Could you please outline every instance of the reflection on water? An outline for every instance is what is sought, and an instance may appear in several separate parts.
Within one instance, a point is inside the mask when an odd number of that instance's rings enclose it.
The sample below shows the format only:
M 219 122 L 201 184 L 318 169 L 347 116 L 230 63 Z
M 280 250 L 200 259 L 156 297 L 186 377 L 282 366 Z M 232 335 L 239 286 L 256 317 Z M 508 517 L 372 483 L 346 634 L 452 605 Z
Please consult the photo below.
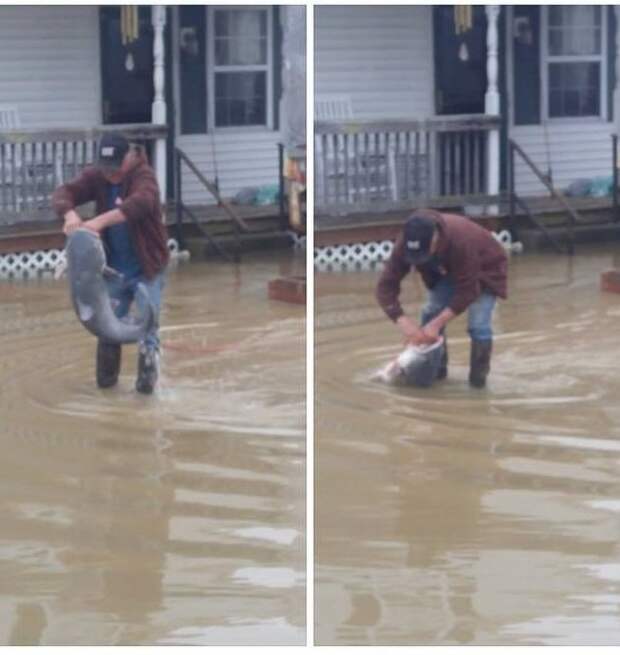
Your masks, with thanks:
M 136 347 L 124 347 L 122 373 L 118 389 L 101 391 L 94 386 L 94 340 L 78 323 L 69 304 L 65 281 L 0 282 L 0 485 L 0 578 L 0 644 L 115 644 L 304 643 L 305 635 L 304 467 L 305 463 L 304 308 L 267 300 L 267 280 L 303 266 L 303 262 L 272 255 L 248 259 L 238 268 L 218 263 L 186 265 L 170 273 L 162 318 L 163 360 L 162 389 L 152 398 L 134 393 Z
M 398 333 L 375 305 L 373 293 L 377 272 L 317 275 L 317 527 L 317 640 L 319 644 L 613 644 L 620 642 L 620 577 L 617 564 L 620 554 L 620 404 L 618 319 L 620 296 L 599 293 L 599 274 L 617 263 L 609 250 L 593 249 L 570 260 L 554 255 L 527 255 L 510 262 L 510 301 L 501 303 L 496 317 L 497 340 L 488 391 L 473 391 L 467 385 L 469 343 L 462 318 L 449 328 L 451 362 L 449 379 L 429 390 L 387 387 L 371 381 L 371 374 L 401 350 Z M 423 293 L 416 280 L 403 283 L 407 304 L 418 313 Z

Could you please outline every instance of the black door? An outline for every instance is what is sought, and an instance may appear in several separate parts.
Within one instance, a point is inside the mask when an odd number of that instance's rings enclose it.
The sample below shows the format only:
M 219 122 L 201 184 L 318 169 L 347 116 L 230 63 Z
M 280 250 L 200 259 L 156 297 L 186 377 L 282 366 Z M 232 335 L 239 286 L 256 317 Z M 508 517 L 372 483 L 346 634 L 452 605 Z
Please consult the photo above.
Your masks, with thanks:
M 151 108 L 154 94 L 153 83 L 153 29 L 151 21 L 151 9 L 148 5 L 139 7 L 139 38 L 125 45 L 122 41 L 121 26 L 121 12 L 118 6 L 100 7 L 100 29 L 102 84 L 102 114 L 104 124 L 151 123 Z
M 484 6 L 471 6 L 472 12 L 471 28 L 457 35 L 454 5 L 433 7 L 434 27 L 435 86 L 436 91 L 435 106 L 437 115 L 484 113 L 484 102 L 487 82 L 486 69 L 486 18 Z

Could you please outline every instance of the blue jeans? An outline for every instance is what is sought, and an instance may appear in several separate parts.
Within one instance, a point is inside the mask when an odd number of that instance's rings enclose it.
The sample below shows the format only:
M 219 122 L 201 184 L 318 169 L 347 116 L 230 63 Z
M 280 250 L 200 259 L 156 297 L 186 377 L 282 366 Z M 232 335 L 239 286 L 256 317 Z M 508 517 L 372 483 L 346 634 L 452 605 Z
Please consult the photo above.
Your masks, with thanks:
M 496 302 L 496 296 L 488 292 L 483 292 L 468 308 L 468 331 L 472 340 L 485 341 L 491 340 L 493 336 L 492 327 L 492 321 L 493 313 Z M 427 305 L 422 309 L 421 321 L 422 325 L 429 322 L 449 305 L 454 293 L 454 284 L 450 276 L 445 276 L 429 291 Z
M 159 350 L 160 343 L 159 334 L 159 318 L 162 292 L 165 284 L 165 273 L 161 272 L 150 280 L 142 276 L 122 280 L 114 278 L 105 280 L 112 300 L 117 302 L 114 309 L 116 315 L 119 319 L 128 315 L 132 301 L 136 301 L 139 311 L 143 311 L 143 303 L 140 296 L 136 299 L 136 288 L 139 281 L 144 284 L 150 301 L 153 306 L 155 314 L 155 323 L 139 344 L 144 345 L 149 349 Z

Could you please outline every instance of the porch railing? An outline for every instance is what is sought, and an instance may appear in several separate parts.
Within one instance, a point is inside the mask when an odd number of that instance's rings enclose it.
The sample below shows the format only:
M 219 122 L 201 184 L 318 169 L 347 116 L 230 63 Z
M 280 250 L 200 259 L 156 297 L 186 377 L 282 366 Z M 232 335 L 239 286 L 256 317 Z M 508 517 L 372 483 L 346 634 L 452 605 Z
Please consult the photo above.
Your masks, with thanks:
M 0 131 L 0 225 L 9 225 L 23 222 L 53 220 L 54 216 L 51 206 L 51 195 L 58 186 L 78 175 L 84 167 L 93 163 L 95 159 L 96 143 L 105 131 L 122 132 L 131 142 L 145 145 L 148 153 L 153 142 L 166 137 L 167 131 L 166 126 L 147 124 L 101 126 L 82 129 L 69 128 L 4 130 Z
M 315 129 L 315 203 L 318 212 L 341 214 L 369 211 L 383 211 L 424 205 L 443 197 L 484 195 L 487 191 L 487 145 L 489 132 L 499 129 L 500 121 L 498 117 L 482 115 L 431 118 L 423 120 L 356 121 L 338 122 L 332 121 L 316 122 Z

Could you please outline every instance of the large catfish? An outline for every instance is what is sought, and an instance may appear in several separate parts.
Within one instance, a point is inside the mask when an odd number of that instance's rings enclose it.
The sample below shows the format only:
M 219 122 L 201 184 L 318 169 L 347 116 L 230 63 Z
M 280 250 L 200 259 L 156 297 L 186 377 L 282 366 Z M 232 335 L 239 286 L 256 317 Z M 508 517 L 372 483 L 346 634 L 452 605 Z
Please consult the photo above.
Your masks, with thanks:
M 436 379 L 440 368 L 444 345 L 444 340 L 441 336 L 438 341 L 431 345 L 417 346 L 410 345 L 395 359 L 374 375 L 375 379 L 392 384 L 402 384 L 423 387 L 430 387 Z
M 143 308 L 136 318 L 119 318 L 115 315 L 106 284 L 106 277 L 116 277 L 122 279 L 122 275 L 107 266 L 104 247 L 99 236 L 90 230 L 82 228 L 75 231 L 69 236 L 66 246 L 66 254 L 71 297 L 74 309 L 81 323 L 93 334 L 105 342 L 125 344 L 139 342 L 154 325 L 155 315 L 144 284 L 138 283 L 136 291 L 137 306 Z

